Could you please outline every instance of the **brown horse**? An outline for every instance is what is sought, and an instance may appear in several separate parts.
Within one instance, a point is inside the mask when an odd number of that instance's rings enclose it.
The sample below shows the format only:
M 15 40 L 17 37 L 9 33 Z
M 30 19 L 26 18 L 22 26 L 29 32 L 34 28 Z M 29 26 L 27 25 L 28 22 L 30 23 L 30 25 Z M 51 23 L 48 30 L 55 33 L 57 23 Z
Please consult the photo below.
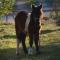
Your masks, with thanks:
M 39 19 L 40 21 L 41 11 L 42 5 L 36 6 L 32 5 L 32 12 L 30 14 L 25 11 L 23 11 L 19 12 L 15 18 L 15 26 L 17 39 L 16 42 L 17 40 L 17 44 L 16 53 L 19 54 L 19 43 L 22 42 L 23 49 L 25 53 L 29 53 L 27 50 L 25 42 L 26 34 L 27 31 L 29 34 L 29 38 L 30 38 L 29 42 L 30 46 L 30 50 L 29 51 L 31 50 L 33 44 L 33 40 L 34 40 L 36 48 L 36 52 L 39 53 L 39 47 L 38 43 L 39 39 L 39 32 L 40 26 Z

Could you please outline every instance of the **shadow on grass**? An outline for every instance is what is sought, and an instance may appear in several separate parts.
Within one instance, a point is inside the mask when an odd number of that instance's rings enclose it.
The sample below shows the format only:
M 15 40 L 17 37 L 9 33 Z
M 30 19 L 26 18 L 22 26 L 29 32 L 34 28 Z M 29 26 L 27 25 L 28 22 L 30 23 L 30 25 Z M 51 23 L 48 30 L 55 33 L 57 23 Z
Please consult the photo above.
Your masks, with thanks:
M 54 44 L 50 43 L 50 45 L 42 46 L 41 49 L 41 53 L 42 54 L 38 55 L 35 54 L 31 56 L 25 55 L 21 47 L 20 50 L 20 55 L 17 57 L 15 53 L 16 49 L 14 48 L 2 49 L 0 49 L 0 59 L 2 60 L 6 60 L 4 59 L 9 60 L 60 60 L 60 44 L 58 44 L 52 43 Z
M 12 39 L 16 38 L 16 35 L 4 35 L 3 38 L 14 38 Z
M 43 55 L 44 59 L 49 60 L 60 60 L 60 44 L 56 45 L 57 44 L 51 44 L 49 45 L 48 45 L 44 47 L 43 48 L 43 52 L 42 57 Z
M 16 39 L 16 35 L 7 35 L 7 34 L 3 36 L 0 36 L 0 39 L 3 40 L 3 38 L 6 39 Z
M 50 33 L 56 31 L 60 31 L 60 29 L 52 30 L 48 30 L 50 29 L 41 31 L 41 35 L 42 34 Z

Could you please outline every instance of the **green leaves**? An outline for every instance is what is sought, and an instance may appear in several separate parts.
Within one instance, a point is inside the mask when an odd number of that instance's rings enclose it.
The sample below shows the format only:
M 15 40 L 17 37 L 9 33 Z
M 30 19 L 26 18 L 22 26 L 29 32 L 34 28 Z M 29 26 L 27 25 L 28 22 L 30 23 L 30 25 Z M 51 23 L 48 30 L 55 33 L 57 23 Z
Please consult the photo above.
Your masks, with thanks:
M 1 7 L 3 8 L 0 8 L 0 15 L 4 15 L 9 13 L 12 12 L 13 6 L 15 2 L 15 0 L 2 0 L 0 1 L 1 3 Z

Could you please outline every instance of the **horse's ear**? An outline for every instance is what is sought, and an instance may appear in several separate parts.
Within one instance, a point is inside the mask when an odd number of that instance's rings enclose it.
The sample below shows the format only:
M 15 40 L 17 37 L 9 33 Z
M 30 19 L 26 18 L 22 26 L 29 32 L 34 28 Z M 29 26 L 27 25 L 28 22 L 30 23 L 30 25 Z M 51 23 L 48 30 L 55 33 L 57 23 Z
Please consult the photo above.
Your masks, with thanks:
M 32 3 L 31 8 L 34 9 L 35 7 L 34 3 L 33 5 Z
M 42 8 L 42 4 L 38 6 L 40 7 L 39 8 L 41 9 Z

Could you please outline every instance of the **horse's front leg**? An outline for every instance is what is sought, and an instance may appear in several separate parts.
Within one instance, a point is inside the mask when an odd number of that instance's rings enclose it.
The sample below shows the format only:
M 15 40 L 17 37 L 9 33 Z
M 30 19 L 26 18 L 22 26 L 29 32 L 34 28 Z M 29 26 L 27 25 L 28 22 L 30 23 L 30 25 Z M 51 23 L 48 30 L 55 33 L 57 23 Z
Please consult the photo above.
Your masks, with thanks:
M 28 50 L 28 54 L 31 55 L 33 54 L 32 46 L 33 44 L 33 33 L 31 32 L 29 32 L 29 42 L 30 46 Z
M 36 49 L 36 53 L 39 54 L 40 54 L 39 45 L 39 31 L 36 31 L 34 34 L 34 38 Z
M 16 42 L 16 55 L 19 55 L 19 39 L 17 37 Z

